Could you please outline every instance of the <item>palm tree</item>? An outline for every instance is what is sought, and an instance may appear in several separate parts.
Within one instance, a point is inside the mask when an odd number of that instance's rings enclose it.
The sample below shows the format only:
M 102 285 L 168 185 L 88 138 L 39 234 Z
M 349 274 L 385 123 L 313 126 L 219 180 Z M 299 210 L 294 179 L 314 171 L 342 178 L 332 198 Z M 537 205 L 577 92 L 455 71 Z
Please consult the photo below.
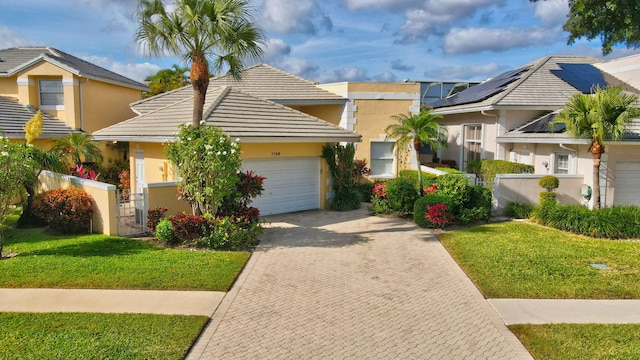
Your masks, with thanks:
M 76 133 L 70 133 L 68 136 L 55 140 L 53 150 L 63 153 L 63 157 L 69 157 L 73 163 L 73 166 L 83 164 L 81 163 L 91 161 L 101 165 L 103 158 L 102 153 L 96 141 L 92 139 L 92 135 L 89 133 L 74 132 Z
M 593 169 L 594 187 L 593 192 L 594 208 L 600 208 L 600 182 L 599 175 L 601 156 L 605 151 L 604 144 L 605 140 L 617 141 L 624 135 L 627 124 L 634 118 L 640 116 L 640 110 L 634 106 L 638 99 L 637 95 L 633 95 L 623 92 L 622 86 L 610 86 L 602 89 L 596 88 L 594 94 L 586 94 L 578 93 L 573 95 L 554 119 L 554 124 L 564 124 L 568 133 L 577 138 L 582 138 L 592 140 L 588 150 L 593 156 Z
M 175 64 L 169 69 L 161 69 L 156 73 L 148 76 L 145 80 L 148 84 L 150 91 L 144 94 L 144 97 L 148 97 L 183 87 L 189 84 L 189 79 L 186 75 L 186 72 L 190 70 L 185 67 L 181 67 Z
M 432 114 L 430 109 L 424 109 L 418 114 L 401 114 L 392 116 L 392 119 L 398 122 L 386 127 L 385 132 L 397 141 L 396 150 L 404 149 L 411 142 L 415 151 L 416 163 L 418 171 L 419 190 L 421 196 L 423 195 L 422 176 L 421 166 L 419 158 L 419 152 L 423 145 L 429 145 L 434 151 L 438 151 L 440 147 L 447 145 L 447 131 L 436 122 L 436 120 L 442 118 L 442 115 Z
M 165 5 L 162 0 L 141 0 L 138 11 L 139 25 L 137 38 L 154 56 L 167 54 L 182 55 L 186 62 L 191 62 L 190 79 L 194 92 L 194 102 L 192 124 L 198 128 L 202 120 L 206 93 L 209 84 L 210 64 L 214 72 L 219 73 L 226 69 L 231 76 L 237 80 L 241 78 L 245 60 L 257 60 L 264 50 L 259 46 L 265 42 L 261 31 L 253 25 L 253 17 L 246 0 L 177 0 Z M 212 57 L 213 63 L 209 63 L 208 57 Z

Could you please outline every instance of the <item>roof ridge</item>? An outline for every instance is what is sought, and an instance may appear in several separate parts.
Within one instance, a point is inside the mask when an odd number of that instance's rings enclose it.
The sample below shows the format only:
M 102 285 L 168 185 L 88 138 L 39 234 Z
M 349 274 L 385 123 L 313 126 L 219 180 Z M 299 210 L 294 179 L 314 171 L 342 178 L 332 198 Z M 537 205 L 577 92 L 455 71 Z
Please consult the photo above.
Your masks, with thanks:
M 507 86 L 505 91 L 500 92 L 499 96 L 491 103 L 496 104 L 502 100 L 516 89 L 527 79 L 532 76 L 532 75 L 552 58 L 552 56 L 545 56 L 545 57 L 537 59 L 515 69 L 520 69 L 529 66 L 529 69 L 514 82 L 512 87 Z M 536 64 L 534 63 L 539 62 Z
M 285 109 L 304 116 L 305 117 L 319 121 L 320 123 L 324 123 L 332 127 L 346 131 L 353 134 L 357 134 L 355 131 L 346 129 L 340 126 L 301 111 L 273 101 L 266 99 L 261 98 L 254 96 L 234 87 L 228 86 L 230 91 L 234 91 L 250 97 L 256 100 L 275 105 L 283 109 Z
M 222 101 L 226 96 L 229 92 L 231 88 L 230 86 L 222 86 L 216 85 L 218 86 L 212 86 L 215 88 L 221 88 L 220 92 L 216 98 L 212 103 L 203 113 L 203 120 L 205 120 L 215 109 Z M 213 88 L 209 87 L 208 86 L 207 93 Z

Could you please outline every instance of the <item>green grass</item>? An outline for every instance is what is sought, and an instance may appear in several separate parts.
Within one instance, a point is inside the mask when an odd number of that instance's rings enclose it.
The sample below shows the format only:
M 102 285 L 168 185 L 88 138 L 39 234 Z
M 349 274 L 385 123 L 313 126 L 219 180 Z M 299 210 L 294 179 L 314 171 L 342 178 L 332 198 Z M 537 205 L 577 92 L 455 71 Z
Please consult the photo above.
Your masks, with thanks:
M 0 336 L 0 359 L 156 359 L 182 359 L 186 354 L 209 319 L 203 316 L 182 316 L 123 314 L 53 313 L 38 314 L 26 313 L 0 313 L 0 324 L 2 324 L 2 336 Z
M 519 222 L 506 222 L 453 231 L 439 235 L 439 239 L 485 296 L 491 298 L 626 299 L 640 299 L 640 242 L 629 242 L 589 238 L 531 224 Z M 591 267 L 589 263 L 606 263 L 611 269 L 598 269 Z
M 11 229 L 6 229 L 5 250 L 18 254 L 12 258 L 0 260 L 0 287 L 9 288 L 88 288 L 121 289 L 198 290 L 223 291 L 228 290 L 250 256 L 247 252 L 192 251 L 188 250 L 168 249 L 140 240 L 101 235 L 57 236 L 45 234 L 42 229 Z
M 550 324 L 548 325 L 514 325 L 510 326 L 511 331 L 518 337 L 535 359 L 560 360 L 605 359 L 609 360 L 638 359 L 640 355 L 640 325 L 636 324 L 613 325 L 587 324 Z

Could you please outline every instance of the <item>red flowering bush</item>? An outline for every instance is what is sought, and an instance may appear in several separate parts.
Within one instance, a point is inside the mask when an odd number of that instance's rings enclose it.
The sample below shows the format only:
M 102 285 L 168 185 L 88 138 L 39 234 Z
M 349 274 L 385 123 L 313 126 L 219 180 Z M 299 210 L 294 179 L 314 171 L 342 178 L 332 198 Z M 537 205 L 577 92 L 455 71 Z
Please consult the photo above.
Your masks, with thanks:
M 427 194 L 432 194 L 436 192 L 437 192 L 438 188 L 437 185 L 434 184 L 428 187 L 424 188 L 424 193 Z
M 382 198 L 386 197 L 386 183 L 376 183 L 373 190 L 373 195 L 378 197 L 382 197 Z
M 184 213 L 180 213 L 169 218 L 169 220 L 172 224 L 173 228 L 173 232 L 179 244 L 180 243 L 187 244 L 203 236 L 203 227 L 206 223 L 206 219 L 204 217 L 197 215 L 188 215 Z
M 432 205 L 427 205 L 427 211 L 425 217 L 427 221 L 440 228 L 444 228 L 448 224 L 454 221 L 454 217 L 449 213 L 446 205 L 442 203 Z
M 44 220 L 49 226 L 52 231 L 63 234 L 75 233 L 88 231 L 93 215 L 92 199 L 85 191 L 75 188 L 69 188 L 67 189 L 58 189 L 45 192 L 39 195 L 34 199 L 33 208 L 34 215 Z

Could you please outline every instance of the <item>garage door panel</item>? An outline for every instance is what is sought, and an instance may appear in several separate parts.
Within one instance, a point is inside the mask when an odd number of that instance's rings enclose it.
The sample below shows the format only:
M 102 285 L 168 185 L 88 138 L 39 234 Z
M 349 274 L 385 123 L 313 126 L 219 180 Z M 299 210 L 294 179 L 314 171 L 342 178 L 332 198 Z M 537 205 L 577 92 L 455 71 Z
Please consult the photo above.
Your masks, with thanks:
M 263 185 L 264 189 L 262 196 L 255 199 L 252 205 L 260 209 L 262 215 L 274 214 L 304 210 L 315 209 L 319 207 L 320 191 L 320 158 L 283 158 L 281 159 L 267 159 L 245 160 L 243 164 L 243 170 L 253 170 L 257 174 L 266 178 Z
M 621 161 L 616 163 L 616 168 L 614 190 L 614 205 L 640 205 L 640 161 Z

